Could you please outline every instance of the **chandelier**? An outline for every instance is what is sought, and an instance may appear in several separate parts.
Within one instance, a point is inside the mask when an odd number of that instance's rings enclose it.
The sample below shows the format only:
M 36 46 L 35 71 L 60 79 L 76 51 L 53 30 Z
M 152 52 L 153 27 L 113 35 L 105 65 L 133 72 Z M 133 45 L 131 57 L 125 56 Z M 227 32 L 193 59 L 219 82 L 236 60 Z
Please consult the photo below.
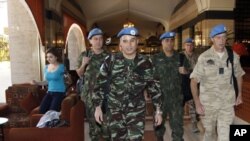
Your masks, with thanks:
M 123 24 L 123 27 L 126 28 L 130 27 L 134 27 L 134 24 L 128 20 L 127 21 L 127 22 Z

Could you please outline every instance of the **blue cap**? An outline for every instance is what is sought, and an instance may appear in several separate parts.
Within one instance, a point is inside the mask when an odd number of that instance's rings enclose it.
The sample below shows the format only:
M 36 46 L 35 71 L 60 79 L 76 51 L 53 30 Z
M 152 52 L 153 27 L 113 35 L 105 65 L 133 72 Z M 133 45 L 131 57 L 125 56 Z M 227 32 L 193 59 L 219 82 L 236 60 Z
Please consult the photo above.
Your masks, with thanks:
M 215 26 L 214 26 L 211 31 L 210 34 L 210 38 L 212 38 L 217 35 L 223 33 L 227 32 L 227 30 L 225 26 L 226 25 L 220 24 Z
M 167 32 L 163 33 L 160 37 L 160 40 L 162 40 L 166 38 L 174 38 L 175 36 L 175 32 Z
M 102 30 L 98 28 L 95 28 L 91 30 L 88 35 L 88 39 L 91 39 L 93 36 L 98 35 L 103 35 L 103 34 Z
M 132 27 L 127 27 L 129 28 L 123 28 L 117 35 L 118 39 L 119 38 L 124 35 L 138 36 L 139 34 L 138 30 L 136 28 Z
M 183 42 L 186 43 L 193 43 L 193 39 L 192 38 L 188 38 Z

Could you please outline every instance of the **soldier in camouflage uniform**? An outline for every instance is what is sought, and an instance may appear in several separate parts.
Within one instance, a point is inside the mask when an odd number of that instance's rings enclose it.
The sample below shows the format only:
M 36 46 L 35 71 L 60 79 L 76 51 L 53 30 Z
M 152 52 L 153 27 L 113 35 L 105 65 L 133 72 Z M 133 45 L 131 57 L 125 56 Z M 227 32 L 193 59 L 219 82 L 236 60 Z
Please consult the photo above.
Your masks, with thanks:
M 201 115 L 201 119 L 204 127 L 205 128 L 204 141 L 216 141 L 216 133 L 218 136 L 218 141 L 229 141 L 229 128 L 233 121 L 234 117 L 234 105 L 242 104 L 242 88 L 242 77 L 245 73 L 242 69 L 239 61 L 239 57 L 233 52 L 233 67 L 239 89 L 238 98 L 235 97 L 234 85 L 230 81 L 232 74 L 232 64 L 227 62 L 228 57 L 228 53 L 225 47 L 226 43 L 226 27 L 222 24 L 216 26 L 212 29 L 210 33 L 210 37 L 213 43 L 212 47 L 203 53 L 199 56 L 198 61 L 190 77 L 191 79 L 191 86 L 193 97 L 195 102 L 196 108 L 197 113 Z M 198 97 L 198 92 L 197 83 L 200 83 L 200 93 Z
M 166 129 L 165 126 L 165 121 L 167 117 L 167 114 L 169 114 L 170 128 L 171 126 L 172 132 L 172 137 L 173 141 L 182 141 L 183 139 L 183 97 L 181 85 L 182 81 L 181 74 L 183 74 L 187 73 L 185 67 L 187 68 L 189 67 L 188 62 L 186 58 L 184 58 L 183 62 L 182 62 L 184 66 L 181 65 L 180 56 L 179 52 L 174 51 L 174 41 L 175 33 L 173 32 L 166 32 L 160 36 L 161 44 L 162 42 L 163 51 L 155 55 L 154 55 L 152 60 L 154 65 L 156 69 L 155 74 L 155 79 L 160 80 L 161 92 L 162 90 L 163 96 L 163 124 L 161 124 L 161 126 L 155 128 L 155 131 L 157 138 L 158 141 L 163 141 L 163 137 Z
M 190 66 L 190 70 L 188 70 L 188 74 L 184 74 L 183 77 L 183 84 L 184 102 L 185 105 L 185 101 L 186 102 L 189 108 L 189 115 L 191 116 L 192 130 L 193 133 L 198 133 L 199 131 L 198 126 L 197 128 L 198 118 L 198 114 L 196 113 L 194 101 L 192 98 L 192 95 L 190 85 L 190 75 L 193 70 L 194 67 L 197 62 L 198 56 L 198 52 L 197 54 L 194 50 L 194 46 L 193 39 L 191 38 L 187 38 L 184 42 L 184 47 L 185 51 L 183 51 L 184 56 L 185 55 L 189 62 Z M 187 98 L 188 96 L 188 99 L 185 99 L 185 94 Z
M 97 80 L 95 88 L 95 94 L 94 103 L 96 106 L 95 117 L 98 124 L 103 122 L 101 106 L 104 98 L 104 89 L 109 78 L 110 80 L 110 90 L 108 94 L 108 103 L 109 127 L 111 134 L 111 140 L 116 141 L 141 141 L 144 133 L 145 119 L 145 105 L 146 105 L 143 92 L 146 87 L 147 87 L 149 93 L 152 98 L 153 103 L 156 110 L 155 118 L 155 122 L 156 126 L 161 124 L 162 120 L 161 115 L 161 111 L 160 107 L 161 103 L 161 95 L 159 87 L 159 83 L 153 79 L 153 72 L 154 70 L 151 61 L 145 56 L 141 55 L 136 52 L 139 41 L 137 37 L 138 33 L 137 29 L 132 27 L 133 28 L 125 28 L 120 31 L 118 35 L 120 39 L 120 46 L 121 52 L 112 55 L 106 58 L 105 62 L 100 69 L 100 75 Z
M 103 50 L 103 35 L 102 31 L 98 28 L 93 28 L 90 32 L 88 36 L 91 45 L 91 50 L 84 51 L 79 57 L 78 61 L 79 67 L 77 70 L 78 75 L 80 76 L 84 75 L 84 82 L 83 89 L 81 93 L 81 99 L 84 101 L 86 109 L 86 114 L 88 119 L 89 125 L 89 135 L 92 141 L 99 141 L 101 135 L 105 140 L 109 140 L 109 135 L 108 131 L 107 126 L 106 124 L 100 125 L 95 122 L 94 114 L 95 108 L 93 105 L 92 100 L 94 86 L 96 82 L 97 73 L 99 72 L 99 69 L 105 58 L 105 57 L 109 55 L 106 51 Z

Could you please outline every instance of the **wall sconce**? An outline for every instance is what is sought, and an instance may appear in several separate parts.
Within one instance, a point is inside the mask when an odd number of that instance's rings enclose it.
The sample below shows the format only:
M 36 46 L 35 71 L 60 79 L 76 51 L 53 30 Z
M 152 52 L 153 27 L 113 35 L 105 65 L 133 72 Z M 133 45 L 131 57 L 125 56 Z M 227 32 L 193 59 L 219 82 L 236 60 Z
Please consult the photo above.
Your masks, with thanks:
M 58 47 L 64 47 L 64 39 L 63 32 L 59 31 L 61 32 L 57 32 L 56 35 L 56 39 L 52 41 L 53 46 Z
M 195 38 L 194 36 L 195 40 L 194 38 L 195 46 L 197 47 L 202 46 L 202 32 L 198 30 L 196 31 L 195 32 Z

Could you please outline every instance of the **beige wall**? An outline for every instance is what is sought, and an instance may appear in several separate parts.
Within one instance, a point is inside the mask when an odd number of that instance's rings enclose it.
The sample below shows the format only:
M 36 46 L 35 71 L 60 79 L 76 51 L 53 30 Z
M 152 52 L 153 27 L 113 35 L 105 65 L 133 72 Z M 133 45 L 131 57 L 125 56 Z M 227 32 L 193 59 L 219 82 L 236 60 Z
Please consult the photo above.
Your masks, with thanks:
M 197 7 L 198 9 L 198 13 L 201 13 L 208 10 L 216 10 L 231 11 L 234 9 L 235 5 L 235 0 L 195 0 L 196 2 Z
M 182 24 L 187 22 L 197 17 L 198 15 L 198 10 L 196 5 L 195 0 L 188 0 L 187 3 L 176 12 L 172 15 L 169 23 L 169 29 L 171 30 L 176 28 L 182 25 Z

